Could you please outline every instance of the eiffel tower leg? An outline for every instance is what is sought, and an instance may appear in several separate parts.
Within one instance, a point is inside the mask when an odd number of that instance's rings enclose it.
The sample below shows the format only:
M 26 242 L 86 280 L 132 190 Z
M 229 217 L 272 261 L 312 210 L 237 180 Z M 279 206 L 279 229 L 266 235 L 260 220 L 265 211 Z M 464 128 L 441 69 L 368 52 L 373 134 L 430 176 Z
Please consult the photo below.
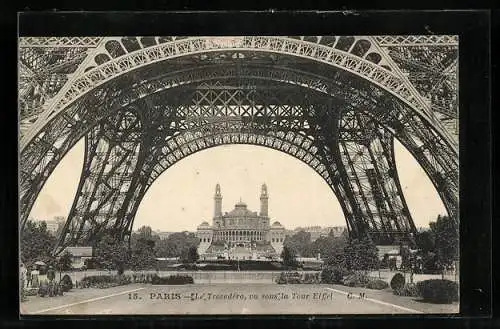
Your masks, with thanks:
M 341 150 L 342 161 L 352 184 L 358 204 L 362 207 L 362 211 L 365 216 L 371 240 L 378 244 L 392 244 L 401 241 L 413 243 L 413 235 L 416 231 L 404 198 L 398 179 L 393 149 L 393 138 L 391 134 L 362 113 L 352 111 L 344 114 L 340 130 L 340 141 L 339 146 Z
M 458 155 L 454 153 L 441 135 L 436 130 L 432 125 L 423 120 L 420 116 L 410 109 L 394 103 L 385 108 L 381 113 L 374 113 L 378 122 L 382 125 L 390 128 L 393 134 L 401 143 L 415 158 L 422 167 L 434 185 L 450 217 L 458 223 L 459 219 L 458 180 L 459 171 L 458 166 Z
M 121 233 L 124 228 L 124 208 L 126 211 L 126 203 L 135 192 L 137 183 L 137 172 L 140 168 L 142 155 L 141 149 L 144 139 L 140 120 L 133 112 L 122 111 L 104 120 L 97 126 L 92 129 L 86 137 L 86 145 L 84 167 L 74 202 L 58 243 L 55 249 L 56 254 L 69 245 L 86 245 L 90 244 L 108 230 L 114 230 Z M 117 238 L 121 238 L 118 234 Z

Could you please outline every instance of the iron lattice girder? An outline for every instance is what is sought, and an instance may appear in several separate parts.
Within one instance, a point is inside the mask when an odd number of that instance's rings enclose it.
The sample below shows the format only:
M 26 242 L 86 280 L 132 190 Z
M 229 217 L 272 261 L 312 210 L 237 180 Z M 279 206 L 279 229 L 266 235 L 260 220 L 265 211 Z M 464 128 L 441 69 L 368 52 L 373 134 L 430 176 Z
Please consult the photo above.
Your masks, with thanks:
M 458 46 L 458 35 L 422 35 L 418 36 L 402 35 L 391 35 L 389 36 L 376 36 L 374 37 L 378 44 L 383 47 L 392 46 L 454 46 Z
M 43 116 L 43 120 L 38 120 L 26 135 L 21 139 L 21 150 L 30 142 L 45 125 L 45 120 L 50 120 L 66 107 L 85 94 L 106 82 L 107 82 L 138 67 L 182 56 L 223 50 L 236 51 L 255 51 L 272 52 L 306 58 L 319 62 L 326 63 L 333 67 L 338 67 L 351 72 L 370 82 L 380 86 L 411 106 L 422 115 L 431 120 L 432 116 L 427 106 L 402 77 L 359 56 L 327 46 L 311 42 L 283 37 L 250 37 L 222 38 L 218 41 L 213 38 L 193 37 L 169 42 L 137 50 L 118 57 L 89 70 L 73 82 L 65 92 L 60 95 Z M 455 143 L 450 137 L 448 142 Z M 441 132 L 446 135 L 446 131 Z
M 68 245 L 89 243 L 105 229 L 110 227 L 117 228 L 127 235 L 132 226 L 133 217 L 142 198 L 155 179 L 172 164 L 194 152 L 217 145 L 238 143 L 260 145 L 279 150 L 289 154 L 304 162 L 317 171 L 332 187 L 332 182 L 325 168 L 324 160 L 316 154 L 317 150 L 313 140 L 301 134 L 292 131 L 274 130 L 264 127 L 259 131 L 244 132 L 240 129 L 231 132 L 226 125 L 223 133 L 217 128 L 208 131 L 206 125 L 199 130 L 189 129 L 165 140 L 158 139 L 153 130 L 148 130 L 149 135 L 135 141 L 140 144 L 141 151 L 136 150 L 123 155 L 134 159 L 138 164 L 126 175 L 114 168 L 125 163 L 124 158 L 113 152 L 123 143 L 123 139 L 112 140 L 110 136 L 110 127 L 109 123 L 101 125 L 87 136 L 86 159 L 78 192 L 60 242 L 57 248 L 58 252 Z M 121 188 L 130 181 L 132 176 L 139 178 L 132 183 L 127 184 L 126 189 Z M 110 184 L 111 179 L 117 181 L 114 185 Z M 109 165 L 108 174 L 103 174 Z M 161 122 L 157 116 L 155 122 Z M 111 136 L 119 135 L 111 132 Z M 127 198 L 131 193 L 135 196 Z M 157 143 L 151 144 L 154 139 Z M 166 162 L 167 166 L 162 167 Z
M 20 64 L 19 77 L 19 92 L 20 132 L 22 137 L 38 119 L 45 109 L 46 105 L 59 93 L 67 82 L 71 74 L 75 73 L 86 57 L 88 48 L 71 46 L 72 47 L 59 47 L 55 46 L 47 47 L 23 47 L 21 42 L 21 46 L 19 50 L 19 60 Z
M 340 136 L 345 135 L 339 139 L 340 154 L 357 202 L 360 207 L 368 234 L 375 234 L 374 238 L 378 244 L 394 243 L 400 238 L 407 240 L 412 238 L 407 234 L 414 234 L 416 231 L 402 192 L 398 179 L 393 147 L 393 136 L 378 124 L 360 113 L 347 112 L 341 121 Z M 359 131 L 351 138 L 346 138 L 346 134 L 352 134 L 353 120 Z M 348 131 L 344 130 L 347 125 Z
M 410 82 L 427 101 L 435 116 L 442 124 L 445 129 L 450 132 L 452 138 L 458 143 L 458 55 L 459 51 L 458 46 L 458 42 L 451 44 L 442 44 L 428 45 L 424 44 L 407 45 L 403 43 L 390 46 L 387 49 L 390 56 L 397 64 L 404 74 L 407 75 Z
M 454 156 L 451 150 L 446 147 L 446 142 L 423 120 L 419 116 L 415 116 L 412 112 L 402 108 L 396 109 L 400 104 L 393 103 L 387 107 L 388 111 L 383 114 L 371 112 L 365 112 L 375 119 L 382 125 L 386 127 L 395 127 L 393 134 L 401 143 L 415 158 L 427 174 L 436 188 L 451 218 L 458 220 L 458 157 Z
M 143 130 L 136 114 L 130 112 L 122 111 L 104 121 L 89 132 L 86 139 L 84 164 L 77 193 L 64 228 L 55 250 L 60 251 L 71 245 L 86 245 L 97 239 L 104 230 L 113 228 L 121 230 L 123 225 L 123 219 L 120 215 L 120 210 L 126 209 L 127 196 L 135 190 L 134 178 L 140 169 L 140 157 L 143 140 Z
M 93 160 L 88 170 L 97 172 L 82 178 L 81 189 L 78 194 L 87 197 L 76 200 L 65 231 L 65 237 L 59 246 L 58 251 L 69 244 L 86 244 L 103 229 L 112 226 L 122 231 L 124 235 L 128 235 L 138 206 L 148 188 L 160 174 L 173 164 L 192 153 L 217 145 L 228 144 L 250 144 L 266 146 L 289 154 L 304 162 L 319 173 L 334 191 L 346 212 L 349 228 L 360 236 L 365 234 L 362 219 L 352 220 L 355 216 L 350 211 L 360 206 L 351 202 L 352 198 L 346 197 L 347 193 L 345 183 L 336 167 L 335 155 L 329 147 L 323 143 L 325 130 L 333 131 L 337 124 L 337 115 L 332 115 L 325 106 L 316 108 L 316 117 L 310 118 L 312 122 L 328 117 L 330 124 L 320 126 L 315 123 L 314 128 L 304 129 L 294 132 L 293 127 L 277 126 L 271 128 L 267 124 L 259 129 L 252 128 L 246 131 L 241 121 L 235 125 L 236 121 L 205 124 L 196 128 L 191 127 L 176 134 L 167 133 L 162 140 L 155 129 L 149 130 L 154 136 L 149 135 L 146 139 L 150 143 L 154 140 L 152 145 L 143 140 L 141 146 L 143 157 L 135 152 L 138 157 L 142 159 L 140 167 L 136 166 L 133 176 L 143 178 L 136 181 L 133 185 L 135 189 L 128 188 L 128 195 L 134 194 L 124 206 L 126 197 L 122 196 L 116 208 L 108 208 L 104 213 L 99 209 L 108 205 L 108 199 L 91 201 L 99 192 L 103 185 L 108 186 L 106 176 L 102 175 L 103 168 L 109 161 L 111 152 L 109 148 L 100 156 L 92 152 L 92 146 L 101 143 L 103 138 L 109 140 L 108 134 L 111 127 L 103 128 L 104 124 L 98 129 L 99 135 L 91 134 L 91 138 L 97 139 L 97 142 L 89 143 L 87 149 Z M 80 209 L 92 210 L 88 204 L 95 204 L 93 212 L 88 214 Z M 152 122 L 163 122 L 158 112 Z M 329 134 L 329 139 L 338 136 L 334 132 Z M 122 176 L 117 179 L 128 179 L 128 176 Z M 147 129 L 155 128 L 154 124 Z M 335 145 L 337 142 L 327 143 Z
M 95 90 L 95 98 L 87 98 L 78 103 L 68 111 L 68 115 L 62 117 L 50 123 L 55 127 L 57 124 L 59 128 L 52 130 L 51 134 L 43 135 L 33 148 L 28 148 L 34 152 L 24 152 L 22 156 L 32 155 L 30 159 L 26 159 L 25 172 L 33 178 L 39 177 L 41 183 L 34 186 L 40 189 L 46 178 L 59 159 L 41 161 L 47 157 L 46 151 L 40 149 L 44 145 L 60 144 L 60 153 L 64 154 L 69 148 L 72 140 L 79 139 L 75 134 L 83 134 L 86 127 L 94 125 L 97 120 L 113 112 L 104 108 L 108 107 L 120 109 L 119 105 L 138 106 L 141 110 L 140 114 L 162 110 L 154 102 L 146 101 L 143 86 L 137 92 L 138 97 L 142 94 L 142 98 L 135 98 L 133 93 L 122 99 L 126 101 L 125 105 L 107 97 L 106 90 Z M 411 119 L 412 111 L 399 104 L 399 107 L 383 97 L 385 95 L 376 89 L 358 90 L 363 86 L 358 84 L 354 86 L 345 86 L 335 94 L 334 84 L 328 87 L 332 94 L 346 98 L 345 103 L 346 110 L 355 106 L 360 107 L 376 120 L 380 121 L 398 136 L 401 130 L 407 129 L 411 130 L 416 129 L 407 121 Z M 426 170 L 437 187 L 448 182 L 436 182 L 440 172 L 443 172 L 443 166 L 436 166 L 432 168 L 435 157 L 446 156 L 453 162 L 453 155 L 441 139 L 442 149 L 433 149 L 434 154 L 420 153 L 420 149 L 413 152 L 417 159 L 426 161 L 424 165 L 428 167 Z M 22 202 L 25 206 L 24 211 L 29 210 L 35 197 L 39 190 L 31 187 L 29 181 L 21 182 L 28 186 L 28 195 L 21 194 Z M 165 111 L 171 116 L 185 118 L 187 111 L 179 115 L 175 109 L 166 107 Z M 432 128 L 426 125 L 420 125 L 417 129 L 424 129 L 431 132 L 426 135 L 424 139 L 433 138 L 440 139 L 438 135 L 432 136 Z M 91 112 L 87 109 L 98 109 L 104 107 L 102 111 Z M 170 97 L 160 97 L 155 101 L 162 101 Z M 148 103 L 153 105 L 146 109 L 141 109 Z M 446 190 L 440 190 L 440 194 L 451 192 Z M 142 102 L 134 105 L 134 99 Z M 296 94 L 304 94 L 304 89 Z M 68 133 L 72 135 L 67 141 Z M 447 177 L 453 185 L 452 178 Z M 22 219 L 27 217 L 24 212 Z M 38 164 L 48 162 L 48 164 L 40 165 Z M 265 117 L 269 118 L 269 112 Z M 404 117 L 410 115 L 409 119 Z M 429 162 L 425 159 L 431 158 Z M 189 126 L 184 122 L 185 127 Z

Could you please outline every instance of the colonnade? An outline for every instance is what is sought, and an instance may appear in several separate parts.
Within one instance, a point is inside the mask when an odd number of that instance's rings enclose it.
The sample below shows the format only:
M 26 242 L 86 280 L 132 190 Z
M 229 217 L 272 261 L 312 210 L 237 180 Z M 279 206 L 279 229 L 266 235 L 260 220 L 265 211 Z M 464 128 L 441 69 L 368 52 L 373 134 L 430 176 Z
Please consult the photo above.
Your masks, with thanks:
M 214 240 L 230 241 L 234 242 L 243 241 L 266 241 L 266 232 L 259 230 L 221 230 L 223 231 L 214 232 Z

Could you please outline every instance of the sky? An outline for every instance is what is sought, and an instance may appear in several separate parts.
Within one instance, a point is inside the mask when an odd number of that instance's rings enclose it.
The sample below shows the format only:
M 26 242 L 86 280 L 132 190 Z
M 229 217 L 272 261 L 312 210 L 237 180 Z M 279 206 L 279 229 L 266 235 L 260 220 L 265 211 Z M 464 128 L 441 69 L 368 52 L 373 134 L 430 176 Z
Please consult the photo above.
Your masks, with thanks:
M 265 147 L 245 145 L 224 145 L 201 151 L 185 158 L 167 170 L 153 183 L 139 206 L 134 223 L 134 230 L 146 224 L 155 230 L 168 231 L 194 231 L 203 220 L 211 223 L 214 209 L 213 198 L 216 183 L 220 183 L 223 198 L 222 203 L 223 212 L 232 210 L 241 197 L 251 211 L 259 211 L 261 184 L 267 183 L 269 198 L 269 214 L 272 222 L 277 220 L 289 230 L 301 226 L 346 226 L 345 220 L 339 204 L 334 194 L 325 181 L 312 169 L 302 162 L 289 155 Z M 84 144 L 83 140 L 75 145 L 56 168 L 43 188 L 30 213 L 30 218 L 41 220 L 49 220 L 56 216 L 68 216 L 76 191 L 83 162 Z M 436 218 L 438 214 L 447 214 L 434 186 L 409 152 L 396 142 L 396 160 L 401 183 L 411 214 L 417 227 L 428 227 L 428 223 Z

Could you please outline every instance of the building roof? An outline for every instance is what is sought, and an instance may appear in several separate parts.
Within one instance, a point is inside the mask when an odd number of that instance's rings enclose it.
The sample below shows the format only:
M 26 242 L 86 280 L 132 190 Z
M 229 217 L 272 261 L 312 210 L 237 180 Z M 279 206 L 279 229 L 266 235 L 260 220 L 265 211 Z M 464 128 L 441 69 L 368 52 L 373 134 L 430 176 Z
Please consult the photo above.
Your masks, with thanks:
M 282 227 L 281 223 L 277 221 L 276 221 L 271 225 L 274 227 Z
M 253 212 L 247 209 L 247 205 L 243 202 L 240 200 L 235 206 L 235 208 L 228 213 L 227 213 L 222 217 L 258 217 L 258 216 L 257 212 Z
M 90 247 L 66 247 L 63 253 L 67 251 L 73 256 L 76 257 L 92 257 L 92 247 L 88 246 Z

